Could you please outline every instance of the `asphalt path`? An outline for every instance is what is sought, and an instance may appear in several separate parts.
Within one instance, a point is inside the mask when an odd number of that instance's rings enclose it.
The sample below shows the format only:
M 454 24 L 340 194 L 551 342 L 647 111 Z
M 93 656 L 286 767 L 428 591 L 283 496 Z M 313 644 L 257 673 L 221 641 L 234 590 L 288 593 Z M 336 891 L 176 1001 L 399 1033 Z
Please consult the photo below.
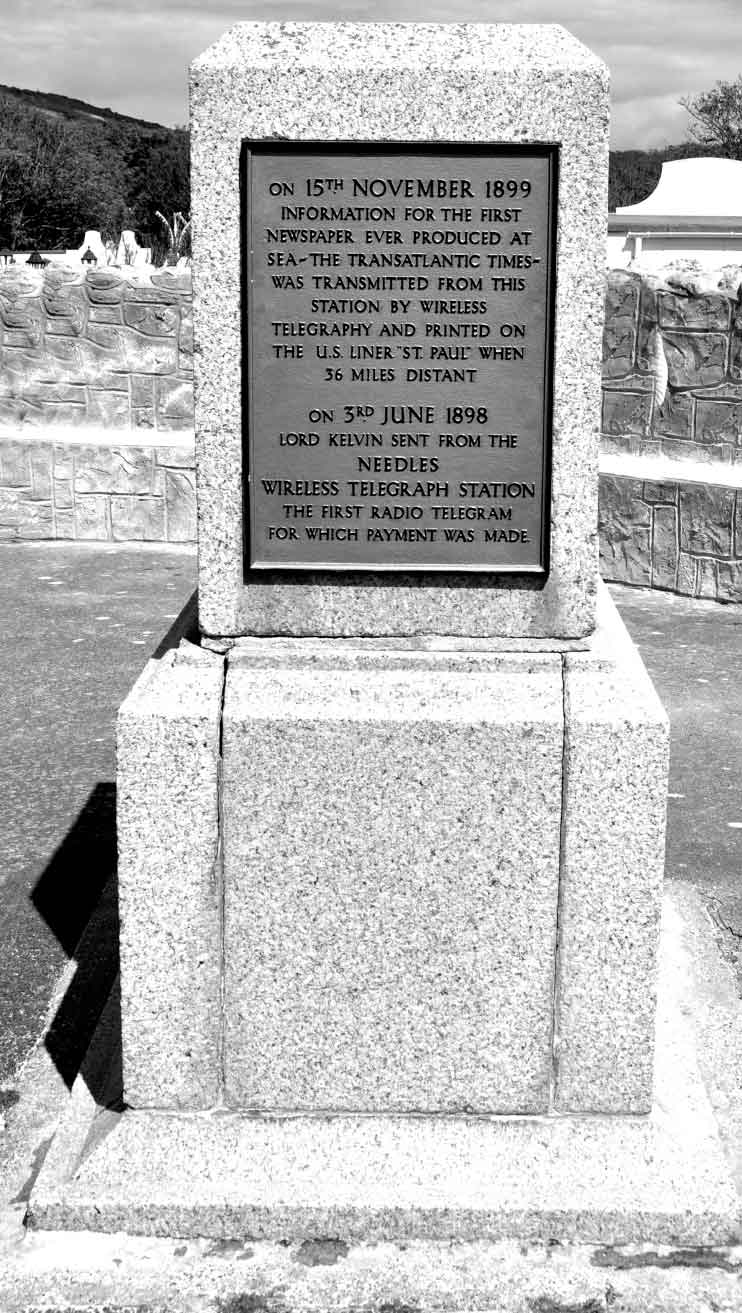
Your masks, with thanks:
M 0 545 L 0 608 L 4 631 L 0 651 L 0 949 L 0 1086 L 6 1083 L 42 1030 L 55 980 L 71 955 L 92 911 L 115 870 L 115 713 L 155 646 L 195 589 L 195 552 L 188 551 L 38 543 Z
M 0 994 L 0 1097 L 12 1098 L 13 1075 L 43 1029 L 59 972 L 74 959 L 77 974 L 51 1030 L 57 1037 L 57 1066 L 72 1078 L 95 1020 L 89 1000 L 104 997 L 116 967 L 115 830 L 115 714 L 141 667 L 195 589 L 195 554 L 190 550 L 43 544 L 0 544 L 0 604 L 4 621 L 4 641 L 0 647 Z M 721 924 L 742 932 L 742 677 L 742 608 L 689 600 L 658 592 L 617 587 L 611 589 L 670 715 L 672 738 L 667 877 L 691 882 L 719 907 Z M 84 955 L 78 942 L 94 909 L 95 934 L 87 930 Z

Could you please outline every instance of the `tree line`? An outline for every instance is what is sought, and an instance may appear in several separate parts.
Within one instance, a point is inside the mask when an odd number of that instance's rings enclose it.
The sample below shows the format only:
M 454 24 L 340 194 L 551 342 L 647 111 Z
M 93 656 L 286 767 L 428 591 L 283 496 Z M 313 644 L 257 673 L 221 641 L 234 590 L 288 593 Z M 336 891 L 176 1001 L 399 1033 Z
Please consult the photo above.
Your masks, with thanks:
M 189 142 L 187 130 L 145 123 L 51 94 L 0 89 L 0 248 L 57 250 L 79 246 L 86 229 L 96 229 L 115 242 L 124 228 L 134 229 L 141 244 L 151 246 L 156 263 L 165 256 L 170 238 L 158 212 L 169 219 L 178 211 L 187 217 L 190 211 Z M 681 102 L 690 116 L 689 138 L 683 143 L 662 149 L 611 151 L 608 208 L 636 203 L 655 190 L 663 161 L 693 156 L 700 152 L 742 159 L 742 75 L 734 82 L 718 82 L 713 89 Z
M 142 245 L 167 247 L 167 234 L 157 216 L 159 210 L 170 218 L 176 210 L 188 214 L 190 204 L 189 145 L 187 130 L 146 124 L 116 116 L 83 114 L 71 117 L 27 103 L 17 95 L 0 91 L 0 248 L 58 250 L 79 246 L 86 229 L 99 229 L 105 239 L 117 241 L 123 228 L 134 229 Z

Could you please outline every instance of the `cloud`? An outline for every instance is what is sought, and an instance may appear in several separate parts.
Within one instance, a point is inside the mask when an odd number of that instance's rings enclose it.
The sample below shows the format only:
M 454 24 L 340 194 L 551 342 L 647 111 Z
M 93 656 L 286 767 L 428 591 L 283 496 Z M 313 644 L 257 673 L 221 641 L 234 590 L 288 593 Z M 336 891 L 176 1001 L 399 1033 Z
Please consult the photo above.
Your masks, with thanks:
M 0 58 L 0 82 L 68 94 L 130 114 L 169 123 L 184 122 L 187 115 L 187 68 L 191 59 L 234 23 L 246 19 L 268 20 L 495 21 L 560 22 L 598 53 L 611 68 L 613 99 L 613 144 L 622 148 L 651 146 L 680 141 L 687 135 L 687 117 L 677 102 L 742 73 L 742 5 L 739 0 L 652 0 L 594 1 L 587 11 L 583 0 L 366 0 L 264 0 L 250 5 L 243 0 L 157 0 L 108 0 L 103 8 L 87 0 L 62 0 L 44 9 L 43 0 L 5 0 Z

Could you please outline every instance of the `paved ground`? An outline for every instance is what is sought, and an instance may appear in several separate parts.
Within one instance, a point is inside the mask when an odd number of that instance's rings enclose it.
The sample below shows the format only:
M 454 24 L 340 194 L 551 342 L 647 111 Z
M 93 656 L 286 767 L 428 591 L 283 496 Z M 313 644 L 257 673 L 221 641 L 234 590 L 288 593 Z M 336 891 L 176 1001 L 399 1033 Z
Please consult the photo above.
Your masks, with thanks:
M 192 550 L 143 550 L 42 544 L 3 544 L 0 548 L 0 608 L 4 631 L 0 651 L 0 912 L 0 1084 L 6 1082 L 40 1032 L 54 981 L 67 960 L 115 864 L 114 796 L 115 766 L 114 733 L 116 710 L 152 650 L 195 588 L 195 556 Z
M 115 901 L 109 881 L 115 867 L 114 792 L 114 726 L 116 709 L 154 646 L 190 596 L 196 583 L 193 552 L 36 544 L 0 546 L 0 599 L 6 632 L 0 651 L 0 739 L 4 746 L 0 770 L 0 1086 L 12 1087 L 12 1075 L 42 1029 L 54 981 L 72 953 L 93 907 L 103 897 L 104 916 L 87 949 L 52 1033 L 58 1040 L 57 1065 L 71 1077 L 95 1017 L 80 1025 L 94 976 L 103 990 L 115 968 Z M 673 595 L 615 587 L 614 594 L 672 719 L 672 754 L 667 875 L 692 883 L 716 903 L 720 925 L 742 930 L 742 608 L 681 599 Z

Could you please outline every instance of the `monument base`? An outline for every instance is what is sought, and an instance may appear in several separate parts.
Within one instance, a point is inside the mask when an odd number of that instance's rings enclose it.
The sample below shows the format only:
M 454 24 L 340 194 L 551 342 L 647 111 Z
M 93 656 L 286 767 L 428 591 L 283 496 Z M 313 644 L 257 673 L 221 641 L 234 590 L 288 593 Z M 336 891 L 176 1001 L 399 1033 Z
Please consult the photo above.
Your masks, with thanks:
M 682 918 L 670 898 L 665 905 L 661 940 L 655 1100 L 648 1116 L 444 1117 L 262 1117 L 217 1110 L 208 1113 L 118 1112 L 96 1107 L 81 1079 L 31 1195 L 28 1221 L 36 1228 L 301 1243 L 331 1237 L 346 1245 L 384 1242 L 518 1240 L 611 1245 L 642 1243 L 691 1246 L 734 1243 L 738 1232 L 739 1200 L 697 1064 L 695 1033 L 688 1019 L 693 1003 Z
M 124 1100 L 137 1111 L 206 1112 L 215 1109 L 280 1116 L 638 1114 L 651 1108 L 656 956 L 662 884 L 668 756 L 668 720 L 607 591 L 601 590 L 597 633 L 583 640 L 240 639 L 221 654 L 191 645 L 151 662 L 122 707 L 119 722 L 118 814 Z

